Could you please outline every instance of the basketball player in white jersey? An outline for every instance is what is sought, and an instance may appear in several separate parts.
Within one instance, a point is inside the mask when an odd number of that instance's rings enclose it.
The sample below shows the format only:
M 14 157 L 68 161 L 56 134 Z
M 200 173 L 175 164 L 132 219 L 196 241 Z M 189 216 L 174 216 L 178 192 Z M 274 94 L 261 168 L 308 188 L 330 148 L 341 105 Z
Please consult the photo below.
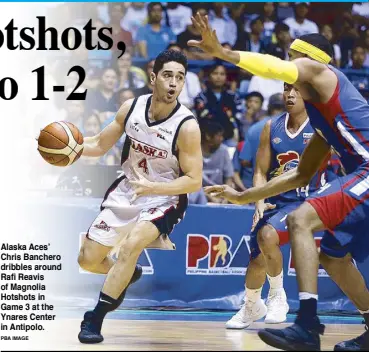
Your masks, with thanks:
M 153 94 L 141 96 L 122 105 L 115 118 L 101 133 L 93 137 L 85 138 L 83 155 L 94 157 L 102 156 L 112 147 L 125 131 L 126 139 L 122 153 L 122 163 L 123 173 L 108 190 L 101 207 L 101 212 L 92 224 L 81 249 L 78 262 L 82 268 L 91 272 L 107 274 L 98 302 L 94 310 L 85 313 L 78 339 L 83 343 L 96 343 L 102 341 L 101 328 L 104 317 L 107 313 L 116 309 L 122 302 L 128 285 L 138 279 L 141 273 L 136 264 L 141 252 L 146 248 L 175 249 L 168 236 L 176 224 L 183 218 L 187 203 L 187 193 L 198 191 L 202 184 L 202 158 L 199 126 L 192 113 L 176 100 L 183 88 L 187 71 L 187 59 L 182 53 L 174 51 L 164 51 L 156 58 L 154 68 L 150 78 L 153 88 Z M 118 256 L 116 263 L 108 256 L 112 249 L 117 250 Z

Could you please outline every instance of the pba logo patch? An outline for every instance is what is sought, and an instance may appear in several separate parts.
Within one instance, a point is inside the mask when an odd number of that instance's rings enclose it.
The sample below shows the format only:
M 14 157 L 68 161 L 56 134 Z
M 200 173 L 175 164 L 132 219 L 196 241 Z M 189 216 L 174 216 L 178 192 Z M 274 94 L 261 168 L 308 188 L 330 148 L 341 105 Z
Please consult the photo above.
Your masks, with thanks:
M 288 276 L 296 276 L 296 272 L 295 265 L 293 261 L 291 250 L 290 251 L 289 263 L 288 268 Z M 321 277 L 329 277 L 328 273 L 325 270 L 320 263 L 318 271 L 318 276 Z M 315 237 L 315 242 L 319 252 L 320 250 L 320 245 L 322 238 L 323 237 Z M 356 262 L 352 259 L 354 265 L 357 267 Z
M 233 247 L 232 240 L 229 236 L 222 234 L 212 234 L 209 238 L 201 234 L 187 234 L 186 261 L 186 274 L 191 275 L 230 275 L 245 275 L 246 271 L 246 265 L 250 256 L 250 245 L 249 247 L 250 236 L 243 236 L 235 247 L 234 245 Z
M 139 258 L 138 261 L 142 267 L 143 274 L 150 275 L 154 274 L 154 268 L 150 257 L 146 249 L 144 249 Z M 87 233 L 82 231 L 79 235 L 79 249 L 81 248 L 82 244 L 86 237 Z M 79 273 L 84 274 L 93 274 L 89 272 L 84 270 L 80 267 L 79 268 Z M 117 254 L 115 253 L 111 256 L 113 260 L 117 260 Z M 106 274 L 101 274 L 104 275 Z

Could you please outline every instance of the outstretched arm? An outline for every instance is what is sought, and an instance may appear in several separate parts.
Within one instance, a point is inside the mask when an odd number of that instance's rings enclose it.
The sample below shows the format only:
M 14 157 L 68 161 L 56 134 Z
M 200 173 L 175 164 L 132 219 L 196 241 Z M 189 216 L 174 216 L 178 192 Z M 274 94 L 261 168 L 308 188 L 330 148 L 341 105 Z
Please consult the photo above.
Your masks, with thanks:
M 202 17 L 198 13 L 196 17 L 192 17 L 192 21 L 194 25 L 200 32 L 202 37 L 202 41 L 190 40 L 187 45 L 198 47 L 204 51 L 214 56 L 238 66 L 255 75 L 271 79 L 277 79 L 292 84 L 298 82 L 308 82 L 314 86 L 316 85 L 317 81 L 324 82 L 335 79 L 335 75 L 325 64 L 306 58 L 300 58 L 293 61 L 285 61 L 270 55 L 248 52 L 234 51 L 223 48 L 218 39 L 214 30 L 210 27 L 207 16 Z
M 110 150 L 117 142 L 122 135 L 124 131 L 126 117 L 133 103 L 133 98 L 125 102 L 121 107 L 117 113 L 114 120 L 98 134 L 92 137 L 84 137 L 84 145 L 83 156 L 96 157 L 102 156 Z
M 288 191 L 292 189 L 299 188 L 307 185 L 311 179 L 318 170 L 330 151 L 330 147 L 323 138 L 316 134 L 315 133 L 301 157 L 298 167 L 291 170 L 279 176 L 274 178 L 264 185 L 262 186 L 251 188 L 243 192 L 237 192 L 231 189 L 227 185 L 205 187 L 205 193 L 214 193 L 218 196 L 223 197 L 236 204 L 246 204 L 255 202 L 261 199 L 265 199 Z

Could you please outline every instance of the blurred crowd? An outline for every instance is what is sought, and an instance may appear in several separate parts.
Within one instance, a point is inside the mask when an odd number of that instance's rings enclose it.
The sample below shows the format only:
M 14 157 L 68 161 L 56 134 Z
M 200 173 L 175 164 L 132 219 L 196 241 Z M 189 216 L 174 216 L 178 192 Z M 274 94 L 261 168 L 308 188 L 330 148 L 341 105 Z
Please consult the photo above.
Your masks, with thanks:
M 333 65 L 343 70 L 365 98 L 369 100 L 369 3 L 258 3 L 142 3 L 97 2 L 93 3 L 63 3 L 50 8 L 49 16 L 56 18 L 60 28 L 84 26 L 90 18 L 97 29 L 105 26 L 113 29 L 113 42 L 125 41 L 126 53 L 117 60 L 118 52 L 114 49 L 88 51 L 84 48 L 65 52 L 50 61 L 48 74 L 52 76 L 56 83 L 65 85 L 67 95 L 76 88 L 79 77 L 75 72 L 67 75 L 70 68 L 77 64 L 85 68 L 86 78 L 77 90 L 88 89 L 86 101 L 67 101 L 60 94 L 51 117 L 39 116 L 35 123 L 40 127 L 57 120 L 67 120 L 76 125 L 86 137 L 95 135 L 111 122 L 120 105 L 129 98 L 153 92 L 148 77 L 152 71 L 156 55 L 166 49 L 182 51 L 189 58 L 189 71 L 179 101 L 193 111 L 201 125 L 204 162 L 204 185 L 228 183 L 242 190 L 252 185 L 253 163 L 243 155 L 251 155 L 257 147 L 258 139 L 253 137 L 268 118 L 283 113 L 285 109 L 282 93 L 284 82 L 253 76 L 238 68 L 217 60 L 196 48 L 187 46 L 188 40 L 201 38 L 191 21 L 191 16 L 198 12 L 203 15 L 207 14 L 211 25 L 223 46 L 234 49 L 270 54 L 283 59 L 288 59 L 288 49 L 293 39 L 308 33 L 321 33 L 332 43 L 334 50 Z M 80 161 L 82 165 L 119 166 L 123 137 L 104 157 L 95 159 L 87 158 Z M 191 202 L 203 204 L 216 201 L 200 193 L 191 196 Z

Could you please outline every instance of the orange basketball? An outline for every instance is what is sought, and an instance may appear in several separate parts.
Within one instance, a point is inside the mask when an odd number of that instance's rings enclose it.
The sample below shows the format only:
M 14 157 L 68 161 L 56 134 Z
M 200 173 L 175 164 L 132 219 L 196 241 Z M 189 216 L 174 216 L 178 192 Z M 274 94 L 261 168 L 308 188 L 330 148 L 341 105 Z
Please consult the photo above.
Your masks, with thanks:
M 69 122 L 60 121 L 51 123 L 41 130 L 38 140 L 38 150 L 42 157 L 50 164 L 57 166 L 69 166 L 79 159 L 83 151 L 83 142 L 84 144 L 83 136 L 76 126 Z

